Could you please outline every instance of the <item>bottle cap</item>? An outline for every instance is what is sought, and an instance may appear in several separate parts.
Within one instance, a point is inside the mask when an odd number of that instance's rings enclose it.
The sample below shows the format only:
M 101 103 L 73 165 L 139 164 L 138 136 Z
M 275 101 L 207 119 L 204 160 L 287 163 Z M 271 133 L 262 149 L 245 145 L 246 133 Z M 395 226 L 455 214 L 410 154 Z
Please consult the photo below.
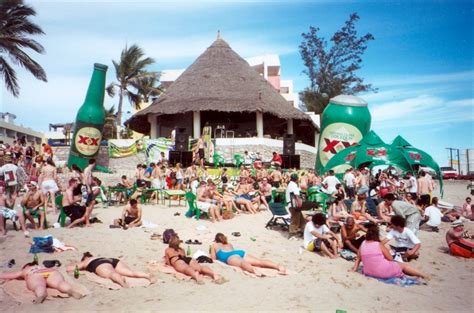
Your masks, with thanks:
M 330 99 L 330 103 L 347 106 L 367 107 L 367 102 L 361 98 L 355 96 L 349 95 L 339 95 L 335 97 Z
M 102 64 L 98 63 L 94 63 L 94 69 L 102 70 L 103 71 L 107 71 L 108 67 L 107 65 Z

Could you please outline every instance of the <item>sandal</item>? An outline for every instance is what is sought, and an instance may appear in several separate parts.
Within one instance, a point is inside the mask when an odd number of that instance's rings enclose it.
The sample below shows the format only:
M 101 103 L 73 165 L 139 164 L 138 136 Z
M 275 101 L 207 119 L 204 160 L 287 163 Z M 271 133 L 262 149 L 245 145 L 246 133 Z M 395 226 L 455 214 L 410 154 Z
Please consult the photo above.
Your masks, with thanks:
M 241 233 L 239 232 L 235 232 L 231 233 L 231 234 L 236 237 L 240 237 L 241 235 Z
M 193 244 L 198 245 L 203 245 L 201 244 L 203 243 L 198 240 L 194 240 Z
M 186 242 L 184 243 L 189 245 L 190 244 L 194 244 L 194 242 L 190 239 L 189 239 L 185 241 Z
M 176 216 L 180 216 L 182 214 L 178 212 L 177 212 L 173 215 Z

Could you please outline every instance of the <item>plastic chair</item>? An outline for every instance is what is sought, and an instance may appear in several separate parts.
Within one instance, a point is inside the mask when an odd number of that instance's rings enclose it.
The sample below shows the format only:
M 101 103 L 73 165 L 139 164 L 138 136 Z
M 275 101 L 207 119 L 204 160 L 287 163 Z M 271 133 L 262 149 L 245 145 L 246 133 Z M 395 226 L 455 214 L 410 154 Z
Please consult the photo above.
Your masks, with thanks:
M 318 203 L 320 208 L 322 209 L 323 213 L 326 213 L 327 211 L 328 205 L 329 195 L 328 195 L 324 193 L 320 192 L 321 193 L 317 193 L 313 196 L 315 197 L 315 202 L 317 202 Z
M 197 206 L 196 203 L 196 195 L 191 192 L 187 192 L 185 195 L 186 200 L 188 203 L 188 210 L 185 215 L 185 216 L 190 218 L 194 215 L 196 219 L 199 220 L 202 214 L 207 214 L 202 212 L 201 211 Z
M 43 211 L 44 213 L 44 228 L 47 229 L 48 227 L 47 220 L 47 216 L 45 208 L 43 207 L 44 208 L 39 208 L 39 209 L 33 212 L 32 213 L 33 220 L 35 218 L 37 218 L 38 222 L 39 225 L 40 223 L 40 216 L 39 211 Z M 26 209 L 25 207 L 22 207 L 22 211 L 23 215 L 25 215 Z
M 67 217 L 62 204 L 63 197 L 62 193 L 61 195 L 57 196 L 55 200 L 56 207 L 60 210 L 60 213 L 58 217 L 58 222 L 60 223 L 61 227 L 64 227 L 66 223 L 66 219 Z
M 242 155 L 240 154 L 236 154 L 233 156 L 234 162 L 234 166 L 238 168 L 242 163 L 243 165 L 243 160 L 244 160 Z
M 220 155 L 216 152 L 217 153 L 214 153 L 213 157 L 214 167 L 216 168 L 220 166 L 224 166 L 225 162 L 225 159 Z
M 272 214 L 271 218 L 267 223 L 265 227 L 271 229 L 275 226 L 280 226 L 286 229 L 289 229 L 289 224 L 287 220 L 288 213 L 285 207 L 285 204 L 281 203 L 269 203 L 269 207 Z

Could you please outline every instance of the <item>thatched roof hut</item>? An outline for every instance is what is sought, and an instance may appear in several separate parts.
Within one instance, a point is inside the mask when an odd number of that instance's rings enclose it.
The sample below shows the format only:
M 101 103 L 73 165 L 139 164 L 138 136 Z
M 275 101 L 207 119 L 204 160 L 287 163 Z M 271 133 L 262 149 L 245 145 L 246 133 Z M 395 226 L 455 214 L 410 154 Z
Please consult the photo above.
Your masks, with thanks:
M 264 115 L 266 127 L 272 126 L 279 127 L 289 120 L 312 130 L 313 135 L 316 128 L 309 116 L 290 105 L 265 78 L 260 75 L 221 38 L 217 38 L 212 45 L 189 66 L 177 80 L 156 100 L 147 108 L 137 113 L 125 123 L 132 129 L 142 133 L 150 133 L 150 121 L 154 124 L 156 117 L 158 125 L 169 122 L 169 127 L 181 121 L 188 125 L 194 124 L 194 133 L 196 137 L 196 113 L 199 112 L 199 124 L 202 117 L 206 118 L 212 116 L 206 123 L 219 122 L 219 117 L 228 121 L 240 124 L 239 120 L 245 121 L 249 119 L 248 114 L 257 114 L 257 120 Z M 170 121 L 170 116 L 181 116 L 181 118 Z M 267 126 L 267 121 L 271 117 L 275 120 Z M 234 114 L 245 114 L 241 118 Z M 191 119 L 191 111 L 194 115 Z M 286 126 L 283 131 L 286 132 Z

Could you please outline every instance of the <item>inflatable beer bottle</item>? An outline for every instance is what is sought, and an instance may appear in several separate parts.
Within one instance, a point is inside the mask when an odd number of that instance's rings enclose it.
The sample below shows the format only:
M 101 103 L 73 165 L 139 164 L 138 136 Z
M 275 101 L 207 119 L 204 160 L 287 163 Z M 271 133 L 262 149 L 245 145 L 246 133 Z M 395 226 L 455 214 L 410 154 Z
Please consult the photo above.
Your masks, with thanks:
M 83 170 L 88 164 L 89 159 L 94 158 L 98 153 L 102 136 L 102 132 L 105 120 L 105 113 L 103 105 L 105 90 L 105 85 L 107 66 L 95 63 L 94 69 L 87 92 L 85 100 L 78 112 L 76 118 L 74 131 L 68 163 L 68 168 L 75 164 Z
M 367 106 L 367 102 L 360 98 L 349 95 L 340 95 L 330 99 L 328 106 L 323 111 L 321 123 L 321 132 L 319 141 L 318 154 L 316 160 L 316 169 L 318 173 L 323 174 L 324 167 L 331 158 L 341 150 L 357 143 L 370 131 L 371 116 Z

